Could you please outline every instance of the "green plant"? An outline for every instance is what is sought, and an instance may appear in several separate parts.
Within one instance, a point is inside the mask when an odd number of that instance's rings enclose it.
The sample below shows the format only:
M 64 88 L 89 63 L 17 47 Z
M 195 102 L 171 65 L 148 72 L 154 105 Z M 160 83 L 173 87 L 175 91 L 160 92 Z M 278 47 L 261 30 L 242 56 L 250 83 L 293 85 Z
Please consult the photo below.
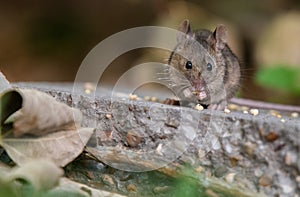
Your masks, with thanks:
M 295 67 L 291 67 L 287 65 L 279 64 L 280 65 L 275 65 L 266 67 L 261 69 L 256 73 L 255 77 L 255 81 L 261 86 L 273 89 L 284 91 L 288 93 L 296 95 L 300 95 L 300 66 L 296 68 Z

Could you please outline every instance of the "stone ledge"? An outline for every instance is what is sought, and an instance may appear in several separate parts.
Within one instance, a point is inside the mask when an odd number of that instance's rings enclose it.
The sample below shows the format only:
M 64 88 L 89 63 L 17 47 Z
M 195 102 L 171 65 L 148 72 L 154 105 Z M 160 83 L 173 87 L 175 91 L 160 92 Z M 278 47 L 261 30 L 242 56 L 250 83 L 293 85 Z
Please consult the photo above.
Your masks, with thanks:
M 37 89 L 49 93 L 60 101 L 79 108 L 84 114 L 84 126 L 96 127 L 96 134 L 89 144 L 89 148 L 100 160 L 117 168 L 125 168 L 129 165 L 135 170 L 155 169 L 179 156 L 174 162 L 185 162 L 196 168 L 200 166 L 205 175 L 227 179 L 229 174 L 234 175 L 232 182 L 256 192 L 262 192 L 269 196 L 292 196 L 300 192 L 300 160 L 299 156 L 300 138 L 300 118 L 282 117 L 284 121 L 266 113 L 261 113 L 256 116 L 235 112 L 228 114 L 218 111 L 211 111 L 207 110 L 197 111 L 193 109 L 170 106 L 150 102 L 125 100 L 118 98 L 98 98 L 94 99 L 80 94 L 72 95 L 71 88 L 60 90 L 56 88 L 38 86 Z M 35 84 L 14 84 L 20 87 L 35 87 Z M 137 137 L 130 143 L 131 136 Z

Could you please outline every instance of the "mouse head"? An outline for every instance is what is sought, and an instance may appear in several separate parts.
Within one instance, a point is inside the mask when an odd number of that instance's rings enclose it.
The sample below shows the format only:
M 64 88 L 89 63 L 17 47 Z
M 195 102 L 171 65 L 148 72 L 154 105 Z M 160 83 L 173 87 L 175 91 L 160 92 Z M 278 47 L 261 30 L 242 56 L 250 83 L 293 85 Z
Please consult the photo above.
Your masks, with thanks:
M 220 89 L 224 87 L 223 81 L 223 77 L 225 74 L 226 65 L 225 60 L 222 54 L 222 50 L 225 48 L 227 40 L 227 31 L 224 25 L 217 26 L 214 32 L 204 29 L 192 31 L 188 20 L 184 20 L 180 25 L 178 30 L 177 39 L 178 44 L 177 45 L 169 60 L 169 64 L 178 70 L 187 80 L 184 86 L 188 87 L 193 96 L 196 96 L 198 100 L 205 104 L 211 103 L 216 91 L 220 91 Z M 180 77 L 175 75 L 175 81 L 177 79 Z

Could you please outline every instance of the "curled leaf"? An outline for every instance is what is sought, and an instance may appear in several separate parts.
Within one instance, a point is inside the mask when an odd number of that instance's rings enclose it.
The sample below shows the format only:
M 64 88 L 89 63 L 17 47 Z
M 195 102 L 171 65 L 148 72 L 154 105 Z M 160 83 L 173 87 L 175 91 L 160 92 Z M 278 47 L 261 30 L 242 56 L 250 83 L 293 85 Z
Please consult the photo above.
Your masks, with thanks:
M 12 90 L 10 91 L 8 91 L 2 94 L 0 100 L 0 117 L 1 129 L 1 133 L 2 135 L 6 132 L 12 129 L 12 125 L 11 122 L 7 121 L 6 123 L 7 118 L 13 114 L 20 109 L 21 109 L 23 100 L 22 96 L 16 91 Z
M 0 92 L 1 92 L 7 89 L 11 88 L 11 87 L 8 81 L 5 76 L 4 76 L 2 72 L 0 72 Z
M 60 166 L 64 166 L 76 158 L 83 150 L 89 139 L 93 133 L 94 129 L 92 128 L 82 128 L 77 131 L 62 131 L 49 134 L 41 137 L 35 138 L 3 138 L 1 144 L 4 148 L 12 160 L 19 165 L 22 165 L 28 161 L 34 158 L 46 158 L 52 160 L 56 165 Z
M 90 197 L 125 197 L 125 196 L 107 191 L 100 190 L 89 187 L 86 185 L 72 181 L 66 178 L 61 178 L 59 186 L 49 192 L 47 196 L 51 197 L 62 196 L 71 196 Z M 66 195 L 61 195 L 64 194 Z
M 17 100 L 22 102 L 22 108 L 16 113 L 11 116 L 9 122 L 13 122 L 13 133 L 15 137 L 17 137 L 26 134 L 30 134 L 38 136 L 55 131 L 64 130 L 73 130 L 80 126 L 82 119 L 82 114 L 78 109 L 74 109 L 70 107 L 63 103 L 58 102 L 54 98 L 47 94 L 36 90 L 26 89 L 21 89 L 17 91 L 13 90 L 9 91 L 3 95 L 4 96 L 13 94 L 14 97 L 22 96 L 22 100 Z M 16 102 L 15 105 L 20 106 L 16 104 Z M 13 100 L 10 101 L 13 102 Z

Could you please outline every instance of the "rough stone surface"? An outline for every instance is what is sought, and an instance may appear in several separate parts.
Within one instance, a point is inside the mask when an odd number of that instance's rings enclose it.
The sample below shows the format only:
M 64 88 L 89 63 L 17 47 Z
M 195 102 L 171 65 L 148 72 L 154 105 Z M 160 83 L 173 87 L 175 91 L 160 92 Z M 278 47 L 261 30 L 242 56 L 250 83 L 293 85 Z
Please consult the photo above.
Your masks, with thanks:
M 58 100 L 78 108 L 84 113 L 84 126 L 96 127 L 96 134 L 90 142 L 88 147 L 95 155 L 99 151 L 98 159 L 116 168 L 125 169 L 130 165 L 129 171 L 142 171 L 148 169 L 155 169 L 169 163 L 174 160 L 180 163 L 185 162 L 198 169 L 207 176 L 214 176 L 244 187 L 256 192 L 263 193 L 269 196 L 295 196 L 300 193 L 300 160 L 299 156 L 300 138 L 300 117 L 282 116 L 280 119 L 267 113 L 260 113 L 255 116 L 238 112 L 227 113 L 207 110 L 199 111 L 192 109 L 164 105 L 157 103 L 116 98 L 112 99 L 103 97 L 95 99 L 78 93 L 72 95 L 72 91 L 41 87 L 36 87 L 40 90 L 49 93 Z M 128 136 L 133 138 L 137 136 L 129 136 L 133 133 L 141 138 L 135 146 L 129 146 L 128 141 Z M 20 87 L 29 87 L 29 84 L 14 84 Z

